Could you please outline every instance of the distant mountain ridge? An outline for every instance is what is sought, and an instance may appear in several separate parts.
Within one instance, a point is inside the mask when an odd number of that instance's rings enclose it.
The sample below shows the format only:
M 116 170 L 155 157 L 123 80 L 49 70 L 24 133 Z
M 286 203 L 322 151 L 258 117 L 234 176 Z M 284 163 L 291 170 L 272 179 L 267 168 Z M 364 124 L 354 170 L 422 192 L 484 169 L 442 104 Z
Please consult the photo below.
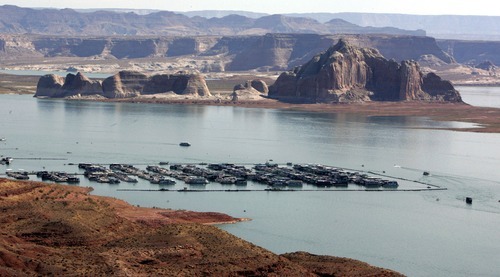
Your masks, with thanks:
M 326 23 L 335 19 L 341 19 L 357 26 L 377 28 L 397 28 L 409 30 L 424 30 L 427 35 L 440 39 L 488 40 L 500 40 L 500 16 L 483 16 L 461 15 L 422 15 L 400 14 L 378 13 L 358 13 L 354 12 L 328 13 L 294 13 L 282 14 L 288 17 L 302 17 L 314 19 L 321 23 Z M 219 17 L 224 15 L 233 14 L 245 15 L 248 12 L 240 11 L 195 11 L 182 13 L 188 16 L 201 15 L 205 17 Z M 247 15 L 249 18 L 254 16 Z
M 460 15 L 422 15 L 375 13 L 349 13 L 308 13 L 286 14 L 286 16 L 295 17 L 307 17 L 312 18 L 321 22 L 326 22 L 334 18 L 342 19 L 357 25 L 366 27 L 371 26 L 376 28 L 385 27 L 395 27 L 403 29 L 414 30 L 421 29 L 426 31 L 427 35 L 441 39 L 456 39 L 479 40 L 500 40 L 500 16 L 482 16 Z
M 306 18 L 316 20 L 314 28 L 303 28 L 299 30 L 292 30 L 293 33 L 303 33 L 307 31 L 313 33 L 324 34 L 331 33 L 335 34 L 344 32 L 352 34 L 359 33 L 372 33 L 422 35 L 426 35 L 441 39 L 484 40 L 493 40 L 500 41 L 500 16 L 439 15 L 421 15 L 378 13 L 362 13 L 350 12 L 332 13 L 323 12 L 319 13 L 297 13 L 281 14 L 286 18 Z M 233 24 L 235 16 L 241 16 L 245 22 L 252 22 L 260 18 L 270 16 L 271 14 L 232 10 L 205 10 L 181 12 L 173 12 L 171 16 L 176 15 L 174 21 L 180 19 L 179 27 L 184 29 L 178 32 L 169 29 L 161 31 L 154 29 L 146 31 L 141 26 L 148 28 L 153 26 L 141 23 L 137 24 L 134 20 L 138 15 L 142 21 L 155 22 L 149 18 L 166 17 L 164 11 L 147 9 L 79 9 L 74 11 L 80 14 L 71 26 L 78 26 L 79 22 L 86 22 L 86 16 L 95 19 L 97 18 L 88 14 L 97 13 L 103 22 L 97 22 L 98 26 L 105 29 L 99 31 L 82 29 L 84 35 L 118 35 L 122 34 L 151 35 L 165 34 L 170 35 L 180 34 L 189 35 L 239 35 L 275 33 L 280 27 L 268 26 L 264 29 L 254 28 L 249 23 L 244 30 L 239 29 L 235 30 L 229 25 L 224 29 L 219 26 L 229 19 L 226 24 Z M 48 30 L 36 30 L 36 28 L 23 28 L 23 24 L 15 21 L 11 22 L 13 17 L 4 13 L 9 12 L 15 14 L 20 11 L 14 11 L 11 6 L 0 6 L 0 32 L 14 34 L 35 32 L 39 34 L 52 35 Z M 345 25 L 335 26 L 332 31 L 332 21 L 338 23 L 340 19 L 352 24 L 351 29 L 345 29 Z M 64 28 L 60 27 L 64 35 L 74 35 L 78 33 L 78 29 Z M 119 18 L 124 18 L 132 21 L 135 28 L 116 20 Z M 183 22 L 192 21 L 193 24 L 185 26 Z M 220 25 L 214 27 L 210 23 L 215 21 Z M 47 11 L 47 9 L 31 9 L 38 11 Z M 163 16 L 149 16 L 152 14 L 158 14 Z M 114 20 L 105 21 L 107 17 Z M 116 14 L 111 16 L 104 13 Z M 192 28 L 186 32 L 186 28 Z M 6 11 L 7 7 L 12 9 Z M 66 12 L 71 11 L 64 8 Z M 391 28 L 396 28 L 396 32 Z
M 181 14 L 168 11 L 162 11 L 145 14 L 139 14 L 131 12 L 97 11 L 78 12 L 72 9 L 40 9 L 22 8 L 11 5 L 0 6 L 0 33 L 7 34 L 24 34 L 86 36 L 165 35 L 176 35 L 180 36 L 193 35 L 262 35 L 268 33 L 298 33 L 331 34 L 345 33 L 356 34 L 382 33 L 387 34 L 426 36 L 422 30 L 411 31 L 394 28 L 383 28 L 363 27 L 352 24 L 342 24 L 337 27 L 336 21 L 323 23 L 311 18 L 301 17 L 293 17 L 282 15 L 270 15 L 257 18 L 252 18 L 240 15 L 229 15 L 222 17 L 213 17 L 209 18 L 198 16 L 191 17 Z

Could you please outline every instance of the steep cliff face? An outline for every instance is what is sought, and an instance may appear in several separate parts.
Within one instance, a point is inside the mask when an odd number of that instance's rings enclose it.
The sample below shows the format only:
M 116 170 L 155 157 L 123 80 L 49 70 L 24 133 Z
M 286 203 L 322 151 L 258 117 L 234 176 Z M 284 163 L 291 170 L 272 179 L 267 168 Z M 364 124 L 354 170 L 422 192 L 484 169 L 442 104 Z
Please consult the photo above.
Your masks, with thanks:
M 296 42 L 295 36 L 276 34 L 269 34 L 259 38 L 251 47 L 247 47 L 235 57 L 231 63 L 226 68 L 231 71 L 235 71 L 252 69 L 260 67 L 269 67 L 273 69 L 283 69 L 287 68 L 288 61 L 293 51 L 293 48 Z
M 269 89 L 269 96 L 274 98 L 301 99 L 308 101 L 335 102 L 346 102 L 371 100 L 386 101 L 408 101 L 417 100 L 440 101 L 461 101 L 460 96 L 450 83 L 442 80 L 436 75 L 423 75 L 417 63 L 413 61 L 403 61 L 399 64 L 392 60 L 387 60 L 375 49 L 356 47 L 344 40 L 340 40 L 337 44 L 326 51 L 314 57 L 308 62 L 302 66 L 281 74 L 275 83 Z
M 122 71 L 112 76 L 107 78 L 102 82 L 90 80 L 81 73 L 73 74 L 68 74 L 66 78 L 53 75 L 48 75 L 42 76 L 39 80 L 35 97 L 43 97 L 60 98 L 76 96 L 99 95 L 108 98 L 128 98 L 137 96 L 170 92 L 181 95 L 200 96 L 211 96 L 210 92 L 206 84 L 204 77 L 198 74 L 186 74 L 182 73 L 167 75 L 160 75 L 148 76 L 139 72 L 129 71 Z
M 128 58 L 142 58 L 150 56 L 154 56 L 156 53 L 156 44 L 154 40 L 150 39 L 146 39 L 142 40 L 122 40 L 114 41 L 111 50 L 110 48 L 110 53 L 114 56 L 119 59 Z
M 91 80 L 82 74 L 80 73 L 75 74 L 77 75 L 69 74 L 66 76 L 64 84 L 62 87 L 63 92 L 66 97 L 76 95 L 94 95 L 99 94 L 102 90 L 102 86 L 100 82 Z
M 247 47 L 236 53 L 234 58 L 227 68 L 230 70 L 249 70 L 258 68 L 265 69 L 276 69 L 285 70 L 305 63 L 315 55 L 335 43 L 341 38 L 347 38 L 351 44 L 360 47 L 365 47 L 376 48 L 384 57 L 398 61 L 411 59 L 417 60 L 424 55 L 432 55 L 446 63 L 453 63 L 454 61 L 452 57 L 440 49 L 434 38 L 427 37 L 411 36 L 371 35 L 327 35 L 305 34 L 267 34 L 267 35 L 259 37 L 253 42 L 249 43 Z
M 37 86 L 37 90 L 34 96 L 37 97 L 42 97 L 57 98 L 68 97 L 76 95 L 94 95 L 102 93 L 102 87 L 99 81 L 93 81 L 89 79 L 79 72 L 75 75 L 70 73 L 66 77 L 66 78 L 52 74 L 43 76 L 39 80 Z
M 173 40 L 170 44 L 168 49 L 166 53 L 167 56 L 180 56 L 185 55 L 198 54 L 198 43 L 196 39 L 197 38 L 180 38 Z
M 466 64 L 471 65 L 476 65 L 480 63 L 488 60 L 495 64 L 500 64 L 500 41 L 492 41 L 450 40 L 438 40 L 437 42 L 441 48 L 453 54 L 457 62 Z
M 164 74 L 152 76 L 145 85 L 142 90 L 142 94 L 153 94 L 169 92 L 171 91 L 177 94 L 182 95 L 186 95 L 209 96 L 211 95 L 204 79 L 201 75 L 197 74 Z
M 260 68 L 276 69 L 283 70 L 304 63 L 316 54 L 333 44 L 337 39 L 333 36 L 310 34 L 267 34 L 264 36 L 257 36 L 252 39 L 244 42 L 245 47 L 240 49 L 235 48 L 232 53 L 236 54 L 233 60 L 228 66 L 228 70 L 248 70 Z
M 377 49 L 385 57 L 389 59 L 395 59 L 396 61 L 409 60 L 418 60 L 423 55 L 431 54 L 446 63 L 454 63 L 455 61 L 452 56 L 442 50 L 447 48 L 440 48 L 436 40 L 432 37 L 400 35 L 396 36 L 380 35 L 358 35 L 356 36 L 352 36 L 352 43 L 361 47 L 368 47 Z M 353 39 L 359 41 L 357 42 L 353 41 Z
M 62 87 L 64 84 L 65 78 L 61 76 L 50 74 L 51 75 L 47 75 L 41 76 L 38 82 L 36 92 L 34 96 L 37 97 L 44 97 L 55 98 L 60 97 L 61 94 L 62 96 Z
M 128 71 L 121 71 L 114 75 L 107 78 L 103 81 L 102 88 L 102 95 L 107 98 L 126 98 L 138 96 L 142 91 L 144 87 L 148 83 L 149 79 L 147 75 L 138 72 Z
M 14 36 L 0 35 L 0 56 L 7 58 L 14 58 L 18 56 L 25 55 L 52 57 L 88 57 L 99 56 L 107 58 L 128 59 L 139 58 L 172 57 L 187 55 L 217 59 L 223 57 L 224 62 L 229 59 L 229 63 L 219 67 L 230 71 L 257 70 L 286 70 L 305 63 L 315 55 L 337 42 L 341 35 L 298 34 L 269 34 L 260 36 L 227 36 L 153 37 L 134 36 L 120 37 L 64 37 L 20 35 Z M 431 55 L 444 63 L 453 63 L 453 59 L 439 48 L 433 38 L 423 37 L 379 35 L 343 35 L 355 46 L 377 48 L 384 57 L 398 61 L 411 59 L 418 60 L 425 55 Z

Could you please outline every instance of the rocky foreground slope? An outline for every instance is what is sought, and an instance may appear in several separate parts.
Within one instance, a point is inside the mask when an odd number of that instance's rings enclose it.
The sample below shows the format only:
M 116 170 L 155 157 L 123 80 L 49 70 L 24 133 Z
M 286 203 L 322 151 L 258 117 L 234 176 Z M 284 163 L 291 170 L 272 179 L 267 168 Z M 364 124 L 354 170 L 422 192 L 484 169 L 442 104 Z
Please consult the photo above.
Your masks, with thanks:
M 395 101 L 410 101 L 414 100 L 452 102 L 461 102 L 460 95 L 449 81 L 445 81 L 433 73 L 424 74 L 420 69 L 417 62 L 410 60 L 405 60 L 400 63 L 393 60 L 386 60 L 376 49 L 355 47 L 346 40 L 341 39 L 338 43 L 327 50 L 315 56 L 308 62 L 290 71 L 282 73 L 269 89 L 269 97 L 284 100 L 330 102 Z
M 120 200 L 90 195 L 89 188 L 0 179 L 0 276 L 180 276 L 402 276 L 397 273 L 350 259 L 313 255 L 302 252 L 278 255 L 240 239 L 215 227 L 198 223 L 234 222 L 239 220 L 223 214 L 205 213 L 134 207 Z

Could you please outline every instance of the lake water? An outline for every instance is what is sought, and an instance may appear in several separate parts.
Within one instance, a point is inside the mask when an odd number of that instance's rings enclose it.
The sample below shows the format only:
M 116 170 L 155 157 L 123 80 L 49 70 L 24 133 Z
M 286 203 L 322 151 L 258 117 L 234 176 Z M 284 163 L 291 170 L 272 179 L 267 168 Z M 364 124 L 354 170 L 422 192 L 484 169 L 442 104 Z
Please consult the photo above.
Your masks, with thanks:
M 304 250 L 312 253 L 350 257 L 378 266 L 390 268 L 411 276 L 500 276 L 500 134 L 486 134 L 439 130 L 444 127 L 470 127 L 471 123 L 439 122 L 420 117 L 389 117 L 320 113 L 265 109 L 192 105 L 169 105 L 87 102 L 39 99 L 24 95 L 0 95 L 0 136 L 8 140 L 0 142 L 0 155 L 15 157 L 9 168 L 0 164 L 0 172 L 10 169 L 79 171 L 76 166 L 67 164 L 84 162 L 103 163 L 131 163 L 142 167 L 162 161 L 189 163 L 231 162 L 248 164 L 265 162 L 271 159 L 278 163 L 318 163 L 360 170 L 384 171 L 391 176 L 417 180 L 447 188 L 443 191 L 422 191 L 418 192 L 394 191 L 373 192 L 344 190 L 296 192 L 203 192 L 197 193 L 118 191 L 123 188 L 150 189 L 159 187 L 148 183 L 110 185 L 91 183 L 82 178 L 81 186 L 93 185 L 95 194 L 118 197 L 135 205 L 222 212 L 238 217 L 250 217 L 252 221 L 219 227 L 242 238 L 277 253 Z M 491 105 L 500 93 L 500 88 L 461 87 L 464 100 L 479 105 Z M 178 147 L 180 141 L 190 141 L 191 147 Z M 473 205 L 464 204 L 464 197 L 473 197 Z M 418 185 L 402 181 L 402 187 L 411 188 Z M 264 188 L 257 184 L 248 184 L 252 188 Z M 422 171 L 429 171 L 431 176 L 423 176 Z M 219 188 L 212 183 L 206 188 Z M 185 186 L 177 183 L 175 189 Z

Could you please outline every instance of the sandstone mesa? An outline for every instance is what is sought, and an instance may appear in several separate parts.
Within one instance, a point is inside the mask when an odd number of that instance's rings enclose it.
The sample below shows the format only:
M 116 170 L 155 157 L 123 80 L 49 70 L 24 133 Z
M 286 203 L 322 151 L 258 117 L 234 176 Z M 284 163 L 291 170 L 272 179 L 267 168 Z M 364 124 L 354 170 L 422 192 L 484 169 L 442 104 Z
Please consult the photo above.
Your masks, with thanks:
M 393 60 L 386 60 L 376 49 L 355 47 L 345 40 L 341 39 L 338 43 L 327 50 L 315 56 L 308 62 L 287 72 L 282 73 L 269 89 L 269 97 L 284 100 L 297 100 L 319 102 L 352 102 L 377 101 L 411 101 L 416 100 L 448 102 L 461 102 L 460 94 L 454 88 L 451 82 L 442 80 L 434 73 L 423 74 L 417 62 L 406 60 L 399 63 Z

